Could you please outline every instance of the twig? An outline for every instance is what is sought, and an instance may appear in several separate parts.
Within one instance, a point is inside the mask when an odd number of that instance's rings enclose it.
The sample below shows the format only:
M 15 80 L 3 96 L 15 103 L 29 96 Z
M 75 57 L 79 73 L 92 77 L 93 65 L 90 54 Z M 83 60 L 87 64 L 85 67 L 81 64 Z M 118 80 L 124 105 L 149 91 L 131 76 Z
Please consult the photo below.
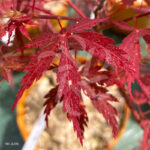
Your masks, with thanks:
M 64 30 L 61 23 L 59 17 L 57 20 L 61 29 L 61 30 L 64 34 Z
M 32 11 L 33 14 L 34 12 L 35 4 L 36 0 L 33 0 Z
M 127 18 L 121 21 L 129 21 L 133 19 L 143 17 L 149 15 L 150 15 L 150 11 L 148 11 L 148 12 L 134 16 Z
M 67 0 L 67 3 L 78 13 L 81 17 L 86 18 L 86 17 L 74 4 L 69 0 Z
M 76 21 L 80 19 L 80 18 L 69 17 L 63 16 L 59 16 L 55 15 L 51 16 L 45 15 L 40 15 L 36 16 L 33 16 L 33 18 L 38 19 L 54 19 L 58 20 L 56 19 L 65 20 L 72 20 Z
M 102 8 L 105 1 L 106 0 L 101 0 L 100 4 L 98 5 L 94 12 L 95 16 L 95 18 L 97 18 L 97 14 L 100 9 Z

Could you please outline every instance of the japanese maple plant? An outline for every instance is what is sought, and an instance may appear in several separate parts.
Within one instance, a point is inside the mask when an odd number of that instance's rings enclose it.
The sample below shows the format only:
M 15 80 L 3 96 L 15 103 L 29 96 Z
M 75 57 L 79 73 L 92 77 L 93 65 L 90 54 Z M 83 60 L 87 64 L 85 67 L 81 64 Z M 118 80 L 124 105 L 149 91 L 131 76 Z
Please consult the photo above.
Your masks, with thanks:
M 0 51 L 0 72 L 1 80 L 6 80 L 13 86 L 13 71 L 26 72 L 26 74 L 21 81 L 22 86 L 18 92 L 12 110 L 14 109 L 17 103 L 22 96 L 25 90 L 30 88 L 34 81 L 38 81 L 42 77 L 43 73 L 49 70 L 54 71 L 57 75 L 57 86 L 50 90 L 48 94 L 45 96 L 46 102 L 42 105 L 45 107 L 46 121 L 47 121 L 51 111 L 55 108 L 58 103 L 62 103 L 64 112 L 66 112 L 68 119 L 73 123 L 74 131 L 76 132 L 81 144 L 84 136 L 84 129 L 88 122 L 88 118 L 83 100 L 82 101 L 81 91 L 91 99 L 91 105 L 94 105 L 98 112 L 102 114 L 106 120 L 111 125 L 114 138 L 117 134 L 118 128 L 118 123 L 116 119 L 118 113 L 114 107 L 108 102 L 118 102 L 117 98 L 108 93 L 107 87 L 116 83 L 126 98 L 127 103 L 132 111 L 135 117 L 143 129 L 143 138 L 140 144 L 141 150 L 148 150 L 150 147 L 150 121 L 148 117 L 150 110 L 143 112 L 142 107 L 144 104 L 150 105 L 150 75 L 148 66 L 149 62 L 150 29 L 146 28 L 138 28 L 138 19 L 141 17 L 150 15 L 150 0 L 142 0 L 140 4 L 145 3 L 146 7 L 141 6 L 137 8 L 133 5 L 136 0 L 120 0 L 120 7 L 118 11 L 112 11 L 111 13 L 118 13 L 119 10 L 124 9 L 127 7 L 131 7 L 138 12 L 132 17 L 117 21 L 111 18 L 108 12 L 107 6 L 111 0 L 53 0 L 1 0 L 0 3 L 0 37 L 2 40 L 4 36 L 8 35 L 8 41 L 5 43 L 1 42 Z M 131 31 L 125 37 L 119 46 L 116 46 L 114 41 L 110 38 L 103 35 L 103 30 L 111 27 L 115 25 L 119 29 Z M 44 6 L 51 1 L 55 1 L 56 3 L 60 3 L 66 7 L 69 15 L 67 16 L 56 15 Z M 77 61 L 78 53 L 81 51 L 86 51 L 91 55 L 91 59 L 81 63 Z M 34 26 L 38 27 L 39 32 L 37 36 L 30 36 L 27 26 Z M 146 55 L 142 54 L 140 42 L 140 37 L 146 42 Z M 56 30 L 54 25 L 52 24 L 52 20 L 56 20 L 61 30 Z M 140 90 L 133 90 L 132 86 L 135 82 L 140 86 Z M 136 26 L 130 26 L 126 21 L 132 20 L 136 21 Z M 62 21 L 65 19 L 69 24 L 63 28 Z M 12 45 L 16 42 L 18 43 L 17 48 Z M 56 58 L 60 63 L 55 63 Z M 12 36 L 16 37 L 12 40 L 11 40 Z M 23 42 L 25 38 L 27 42 Z

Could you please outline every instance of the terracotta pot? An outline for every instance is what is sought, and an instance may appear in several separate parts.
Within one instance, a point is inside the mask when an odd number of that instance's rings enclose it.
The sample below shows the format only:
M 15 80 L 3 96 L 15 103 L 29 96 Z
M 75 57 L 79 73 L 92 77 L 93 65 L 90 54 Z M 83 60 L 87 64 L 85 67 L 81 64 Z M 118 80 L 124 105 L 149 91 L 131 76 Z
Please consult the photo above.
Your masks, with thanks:
M 35 81 L 32 86 L 27 90 L 24 93 L 17 106 L 17 123 L 22 136 L 25 141 L 26 141 L 30 133 L 27 131 L 27 127 L 24 116 L 25 114 L 25 102 L 27 97 L 30 92 L 34 87 L 35 85 Z M 115 146 L 118 141 L 119 143 L 119 140 L 123 134 L 127 126 L 130 115 L 130 111 L 127 105 L 125 103 L 124 110 L 124 118 L 122 124 L 118 133 L 117 137 L 110 142 L 107 148 L 103 149 L 105 150 L 110 149 Z M 83 62 L 87 60 L 87 58 L 83 57 L 78 57 L 77 59 L 81 62 Z M 36 147 L 36 150 L 38 150 L 38 147 Z

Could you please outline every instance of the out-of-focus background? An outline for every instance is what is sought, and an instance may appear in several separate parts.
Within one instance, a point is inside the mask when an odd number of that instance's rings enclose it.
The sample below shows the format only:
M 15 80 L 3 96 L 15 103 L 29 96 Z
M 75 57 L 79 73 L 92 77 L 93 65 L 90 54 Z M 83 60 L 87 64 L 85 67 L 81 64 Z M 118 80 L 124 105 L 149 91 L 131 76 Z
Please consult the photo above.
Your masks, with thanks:
M 12 112 L 11 113 L 11 108 L 14 102 L 16 95 L 17 91 L 19 88 L 19 83 L 23 74 L 15 74 L 15 89 L 13 90 L 11 89 L 9 84 L 4 81 L 3 80 L 0 84 L 0 150 L 21 150 L 23 143 L 24 143 L 19 131 L 16 121 L 16 109 Z

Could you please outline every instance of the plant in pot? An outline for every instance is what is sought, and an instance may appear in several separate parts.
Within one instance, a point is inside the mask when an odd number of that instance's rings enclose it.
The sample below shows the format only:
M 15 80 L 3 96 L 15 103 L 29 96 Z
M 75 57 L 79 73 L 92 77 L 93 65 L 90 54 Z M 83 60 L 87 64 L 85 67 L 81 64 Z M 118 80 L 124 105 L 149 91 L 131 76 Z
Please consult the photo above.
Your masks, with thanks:
M 60 103 L 62 103 L 62 108 L 67 115 L 68 120 L 73 123 L 73 127 L 82 146 L 83 143 L 84 129 L 88 122 L 88 116 L 82 97 L 82 93 L 91 99 L 91 103 L 112 127 L 112 131 L 114 138 L 117 134 L 118 128 L 118 123 L 116 119 L 118 112 L 110 102 L 118 102 L 118 99 L 108 92 L 107 87 L 116 84 L 123 94 L 133 113 L 139 122 L 144 131 L 143 135 L 143 139 L 141 143 L 141 149 L 148 150 L 150 147 L 150 122 L 148 117 L 149 111 L 143 112 L 141 105 L 149 104 L 149 70 L 148 66 L 149 62 L 149 44 L 150 32 L 149 28 L 138 26 L 140 17 L 149 17 L 150 12 L 148 10 L 150 4 L 148 0 L 143 0 L 139 6 L 135 7 L 135 0 L 127 0 L 129 1 L 119 0 L 117 9 L 109 11 L 110 4 L 114 6 L 113 0 L 83 0 L 85 1 L 78 0 L 74 1 L 68 0 L 65 1 L 61 0 L 9 0 L 4 1 L 0 1 L 0 13 L 1 17 L 0 34 L 1 39 L 7 32 L 8 36 L 8 42 L 2 43 L 0 51 L 0 66 L 1 80 L 7 80 L 13 88 L 13 77 L 12 73 L 15 71 L 27 72 L 20 83 L 22 86 L 18 92 L 12 110 L 13 110 L 18 102 L 22 97 L 24 92 L 30 88 L 34 82 L 39 80 L 46 71 L 51 71 L 57 73 L 57 85 L 50 90 L 46 96 L 46 100 L 44 106 L 45 119 L 48 123 L 48 117 L 53 109 Z M 129 35 L 126 36 L 119 46 L 115 46 L 115 42 L 110 38 L 103 35 L 102 30 L 113 27 L 114 25 L 121 30 L 128 31 Z M 117 20 L 114 15 L 126 8 L 130 8 L 134 10 L 133 16 Z M 49 7 L 59 6 L 59 3 L 68 9 L 68 16 L 56 15 Z M 90 59 L 86 61 L 78 61 L 79 52 L 86 51 L 90 54 Z M 140 91 L 132 89 L 132 85 L 136 82 L 140 87 Z M 37 30 L 35 35 L 29 32 L 27 25 L 34 27 L 31 30 Z M 140 39 L 144 40 L 146 45 L 143 50 L 140 46 Z M 129 24 L 128 20 L 133 20 L 137 24 Z M 15 37 L 12 41 L 11 39 L 13 32 Z M 52 1 L 56 5 L 49 5 Z M 64 25 L 64 20 L 69 24 Z M 57 29 L 54 27 L 57 23 Z M 58 24 L 60 28 L 58 31 Z

